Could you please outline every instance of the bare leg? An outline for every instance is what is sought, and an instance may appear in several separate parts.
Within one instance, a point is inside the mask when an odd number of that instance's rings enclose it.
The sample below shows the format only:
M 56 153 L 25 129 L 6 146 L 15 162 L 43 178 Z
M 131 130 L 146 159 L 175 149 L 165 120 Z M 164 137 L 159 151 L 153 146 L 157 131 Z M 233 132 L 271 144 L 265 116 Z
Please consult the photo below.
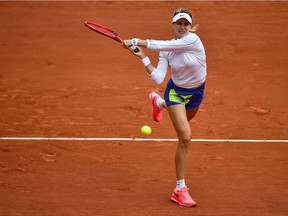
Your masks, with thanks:
M 185 179 L 185 174 L 187 159 L 187 154 L 188 150 L 191 140 L 191 130 L 189 122 L 196 114 L 198 110 L 198 108 L 193 109 L 186 112 L 185 106 L 181 105 L 175 105 L 167 108 L 168 111 L 172 122 L 177 133 L 179 141 L 176 151 L 175 156 L 175 162 L 176 174 L 177 180 L 184 179 Z
M 162 104 L 162 108 L 168 109 L 167 108 L 167 106 L 165 100 L 163 98 Z

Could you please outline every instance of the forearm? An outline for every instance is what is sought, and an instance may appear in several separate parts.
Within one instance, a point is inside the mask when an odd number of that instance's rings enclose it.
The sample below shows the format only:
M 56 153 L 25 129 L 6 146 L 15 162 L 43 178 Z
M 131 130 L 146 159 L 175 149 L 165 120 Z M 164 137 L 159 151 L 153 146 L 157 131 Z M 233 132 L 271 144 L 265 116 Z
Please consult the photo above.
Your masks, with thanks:
M 149 64 L 149 65 L 145 67 L 148 74 L 150 75 L 153 71 L 155 69 L 153 65 L 151 64 Z
M 127 49 L 128 49 L 136 56 L 141 59 L 142 62 L 146 70 L 147 74 L 150 78 L 152 80 L 156 83 L 159 84 L 163 81 L 167 71 L 168 63 L 163 57 L 161 58 L 160 56 L 160 61 L 164 62 L 161 64 L 160 70 L 156 69 L 151 63 L 150 59 L 149 58 L 145 53 L 143 49 L 139 47 L 147 47 L 148 43 L 147 40 L 143 40 L 138 38 L 133 38 L 135 39 L 128 40 L 124 40 L 122 46 Z M 135 52 L 135 48 L 138 47 L 139 51 L 137 52 Z M 159 62 L 158 65 L 159 67 Z
M 152 63 L 148 64 L 150 61 L 148 57 L 145 57 L 142 61 L 146 69 L 147 73 L 147 74 L 150 78 L 152 80 L 157 84 L 161 84 L 163 81 L 166 75 L 168 67 L 168 62 L 165 56 L 161 53 L 160 52 L 159 59 L 159 60 L 157 68 L 156 68 L 151 64 Z
M 147 72 L 147 74 L 150 78 L 152 80 L 157 84 L 158 84 L 162 83 L 165 77 L 166 73 L 167 72 L 164 72 L 168 70 L 163 70 L 162 74 L 159 70 L 158 70 L 152 65 L 150 60 L 148 56 L 143 57 L 145 58 L 141 58 L 141 60 L 143 64 L 144 65 Z
M 143 47 L 147 48 L 148 43 L 147 40 L 145 40 L 139 39 L 137 43 L 137 46 Z
M 154 67 L 151 63 L 150 59 L 149 58 L 149 57 L 144 54 L 143 56 L 140 56 L 142 62 L 145 67 L 146 70 L 149 75 L 152 73 L 155 68 Z

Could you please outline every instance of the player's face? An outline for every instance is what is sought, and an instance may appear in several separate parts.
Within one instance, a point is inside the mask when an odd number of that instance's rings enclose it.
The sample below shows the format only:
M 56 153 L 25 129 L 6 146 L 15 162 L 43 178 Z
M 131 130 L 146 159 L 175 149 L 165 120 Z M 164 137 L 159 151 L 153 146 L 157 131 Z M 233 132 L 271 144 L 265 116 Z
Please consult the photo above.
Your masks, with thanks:
M 180 38 L 187 35 L 188 34 L 190 29 L 191 29 L 191 25 L 185 18 L 181 18 L 183 19 L 180 19 L 173 23 L 173 29 L 175 34 L 175 38 Z

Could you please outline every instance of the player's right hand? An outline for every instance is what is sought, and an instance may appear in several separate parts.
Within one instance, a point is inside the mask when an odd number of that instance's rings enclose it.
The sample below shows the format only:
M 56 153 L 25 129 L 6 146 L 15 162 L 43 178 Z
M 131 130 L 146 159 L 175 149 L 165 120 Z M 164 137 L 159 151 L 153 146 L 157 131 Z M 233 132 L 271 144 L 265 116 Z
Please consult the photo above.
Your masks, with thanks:
M 132 46 L 131 41 L 132 40 L 123 40 L 122 46 L 127 49 Z

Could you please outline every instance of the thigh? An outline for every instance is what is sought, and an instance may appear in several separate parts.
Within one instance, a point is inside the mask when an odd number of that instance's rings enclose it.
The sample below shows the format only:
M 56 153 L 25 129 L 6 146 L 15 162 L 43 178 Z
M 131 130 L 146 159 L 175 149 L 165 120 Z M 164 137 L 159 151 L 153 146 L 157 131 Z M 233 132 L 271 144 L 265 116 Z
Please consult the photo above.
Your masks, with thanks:
M 191 131 L 189 122 L 187 116 L 186 109 L 184 105 L 179 104 L 177 105 L 169 106 L 167 109 L 168 112 L 171 120 L 176 131 L 178 135 L 178 137 L 190 139 L 191 135 Z
M 195 107 L 197 108 L 193 108 L 191 109 L 186 111 L 187 113 L 187 117 L 188 121 L 192 120 L 196 115 L 198 113 L 199 107 Z

